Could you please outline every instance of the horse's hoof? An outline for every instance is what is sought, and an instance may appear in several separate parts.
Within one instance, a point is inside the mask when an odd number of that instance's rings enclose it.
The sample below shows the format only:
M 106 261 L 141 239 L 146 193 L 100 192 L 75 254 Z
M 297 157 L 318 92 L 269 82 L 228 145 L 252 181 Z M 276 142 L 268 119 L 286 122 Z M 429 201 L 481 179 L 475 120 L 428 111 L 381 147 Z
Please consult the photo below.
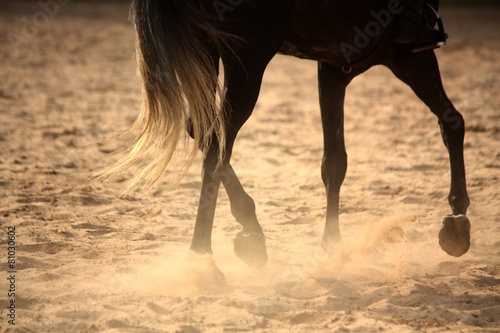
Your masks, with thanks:
M 322 239 L 321 244 L 320 244 L 322 249 L 329 255 L 331 255 L 336 254 L 342 241 L 341 238 L 339 231 L 335 233 L 331 234 L 325 234 Z
M 194 281 L 201 286 L 207 286 L 212 287 L 214 286 L 221 287 L 226 285 L 226 280 L 225 276 L 221 270 L 216 266 L 214 261 L 211 255 L 207 254 L 199 254 L 194 251 L 190 251 L 188 258 L 188 270 L 189 274 Z
M 439 233 L 439 243 L 442 249 L 448 254 L 452 256 L 459 257 L 466 253 L 470 246 L 470 229 L 471 227 L 469 219 L 464 215 L 460 214 L 461 215 L 452 215 L 446 216 L 443 220 L 443 225 Z
M 322 240 L 321 244 L 320 245 L 321 249 L 329 256 L 331 256 L 337 253 L 338 251 L 340 242 L 334 242 Z
M 234 250 L 237 256 L 243 260 L 247 265 L 254 267 L 262 267 L 267 263 L 268 257 L 265 244 L 265 236 L 261 233 L 250 233 L 238 232 L 234 240 Z

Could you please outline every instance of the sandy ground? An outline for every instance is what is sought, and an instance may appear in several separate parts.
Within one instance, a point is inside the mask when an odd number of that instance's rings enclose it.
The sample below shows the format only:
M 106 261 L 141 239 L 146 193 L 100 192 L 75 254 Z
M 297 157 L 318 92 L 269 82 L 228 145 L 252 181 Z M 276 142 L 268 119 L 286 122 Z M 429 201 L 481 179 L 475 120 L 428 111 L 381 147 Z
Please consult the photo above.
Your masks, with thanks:
M 141 199 L 130 195 L 119 198 L 127 177 L 105 185 L 88 183 L 90 174 L 114 161 L 109 152 L 124 145 L 128 139 L 103 140 L 133 123 L 140 106 L 140 91 L 135 73 L 133 31 L 127 20 L 126 4 L 91 5 L 74 2 L 62 6 L 57 15 L 30 31 L 25 27 L 41 9 L 38 5 L 0 2 L 0 332 L 14 332 L 8 321 L 7 227 L 16 227 L 16 332 L 446 332 L 500 332 L 500 177 L 500 103 L 499 90 L 500 30 L 498 9 L 443 8 L 442 12 L 451 37 L 448 45 L 437 51 L 447 92 L 466 119 L 467 127 L 465 154 L 471 203 L 472 245 L 469 253 L 458 259 L 447 256 L 438 246 L 437 237 L 442 217 L 450 212 L 446 201 L 450 176 L 447 153 L 441 141 L 435 118 L 417 98 L 385 68 L 377 67 L 355 80 L 349 88 L 346 105 L 346 133 L 350 167 L 342 191 L 341 228 L 344 242 L 332 258 L 326 258 L 319 248 L 325 211 L 324 191 L 319 172 L 322 146 L 314 62 L 279 56 L 270 63 L 256 111 L 241 133 L 235 151 L 233 163 L 249 193 L 254 197 L 267 240 L 270 260 L 265 268 L 257 270 L 246 267 L 232 252 L 232 239 L 240 228 L 231 216 L 225 192 L 221 192 L 213 235 L 214 261 L 226 277 L 227 285 L 209 283 L 215 269 L 211 258 L 195 258 L 188 253 L 200 184 L 200 170 L 195 166 L 175 189 L 168 189 L 163 181 Z M 14 47 L 7 37 L 9 31 L 27 37 Z

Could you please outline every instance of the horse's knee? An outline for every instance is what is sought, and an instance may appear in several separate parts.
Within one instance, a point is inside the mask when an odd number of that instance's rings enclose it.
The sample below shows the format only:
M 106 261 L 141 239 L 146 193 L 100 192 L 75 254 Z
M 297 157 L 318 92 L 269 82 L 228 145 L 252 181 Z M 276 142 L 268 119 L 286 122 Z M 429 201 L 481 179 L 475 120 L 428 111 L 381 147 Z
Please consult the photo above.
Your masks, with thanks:
M 454 108 L 448 108 L 443 114 L 440 120 L 440 122 L 444 129 L 446 129 L 457 132 L 463 132 L 465 127 L 464 119 L 460 112 L 459 112 Z

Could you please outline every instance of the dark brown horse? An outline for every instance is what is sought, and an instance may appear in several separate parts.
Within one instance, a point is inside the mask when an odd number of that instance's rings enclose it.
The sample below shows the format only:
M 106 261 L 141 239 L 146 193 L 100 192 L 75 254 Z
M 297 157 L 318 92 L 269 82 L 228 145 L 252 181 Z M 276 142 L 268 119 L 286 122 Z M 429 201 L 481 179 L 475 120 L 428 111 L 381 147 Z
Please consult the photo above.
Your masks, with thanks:
M 138 42 L 138 63 L 143 84 L 144 100 L 143 112 L 138 122 L 144 129 L 128 155 L 108 171 L 108 175 L 122 170 L 133 164 L 142 163 L 143 169 L 131 186 L 149 187 L 158 179 L 171 159 L 181 138 L 187 133 L 193 138 L 196 146 L 187 160 L 191 162 L 198 147 L 204 154 L 202 188 L 191 249 L 200 254 L 211 254 L 211 235 L 219 187 L 222 182 L 229 196 L 232 214 L 244 229 L 237 234 L 234 244 L 236 254 L 251 265 L 264 265 L 267 260 L 264 234 L 256 216 L 254 201 L 245 191 L 230 163 L 233 146 L 239 130 L 250 116 L 258 98 L 263 74 L 270 60 L 279 53 L 318 61 L 319 95 L 324 137 L 324 153 L 322 165 L 322 176 L 327 192 L 326 222 L 323 237 L 323 246 L 327 249 L 340 240 L 339 221 L 339 193 L 347 168 L 347 158 L 344 142 L 343 119 L 345 91 L 351 80 L 374 65 L 384 65 L 413 90 L 438 118 L 444 142 L 449 152 L 451 168 L 451 189 L 448 197 L 452 214 L 444 218 L 439 237 L 441 248 L 452 256 L 460 256 L 468 251 L 470 242 L 470 224 L 465 215 L 469 204 L 466 186 L 463 152 L 464 120 L 447 97 L 442 85 L 436 58 L 432 49 L 414 53 L 414 46 L 393 43 L 395 20 L 402 9 L 398 0 L 167 0 L 134 0 L 132 7 Z M 224 87 L 219 87 L 217 78 L 220 59 L 224 69 Z

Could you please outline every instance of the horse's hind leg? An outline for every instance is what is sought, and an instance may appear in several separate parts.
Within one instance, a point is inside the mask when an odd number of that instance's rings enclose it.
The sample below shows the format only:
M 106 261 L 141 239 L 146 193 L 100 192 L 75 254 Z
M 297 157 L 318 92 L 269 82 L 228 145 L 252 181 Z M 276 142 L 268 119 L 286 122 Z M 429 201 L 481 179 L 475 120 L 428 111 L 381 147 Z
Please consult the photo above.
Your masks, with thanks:
M 440 245 L 444 251 L 453 256 L 461 256 L 468 251 L 470 244 L 470 222 L 465 216 L 469 203 L 469 198 L 467 193 L 463 149 L 463 143 L 465 130 L 463 117 L 455 108 L 447 96 L 443 88 L 436 58 L 433 51 L 413 54 L 411 60 L 400 61 L 396 60 L 389 66 L 396 76 L 411 87 L 416 94 L 431 110 L 437 116 L 443 140 L 449 152 L 451 171 L 451 187 L 448 199 L 452 214 L 444 218 L 442 228 L 439 234 Z
M 260 54 L 261 60 L 257 61 L 248 59 L 244 65 L 238 61 L 231 58 L 225 60 L 224 64 L 227 92 L 226 100 L 227 106 L 231 108 L 230 117 L 230 131 L 228 137 L 231 142 L 231 148 L 239 130 L 250 116 L 257 101 L 265 68 L 277 49 L 278 42 L 275 47 L 269 47 L 269 51 Z M 268 260 L 265 244 L 265 238 L 261 227 L 257 219 L 254 201 L 245 191 L 229 162 L 225 167 L 222 179 L 223 184 L 228 194 L 231 206 L 231 211 L 237 222 L 242 225 L 243 231 L 238 233 L 234 241 L 234 249 L 237 256 L 252 266 L 263 266 Z M 254 57 L 259 53 L 253 53 Z
M 344 140 L 344 101 L 346 88 L 350 80 L 337 67 L 324 63 L 319 63 L 318 73 L 320 105 L 324 139 L 324 154 L 321 168 L 323 181 L 326 188 L 327 196 L 327 203 L 326 220 L 323 238 L 323 247 L 328 251 L 333 244 L 340 241 L 339 218 L 339 192 L 345 176 L 347 168 L 347 157 Z
M 222 45 L 219 53 L 224 65 L 224 84 L 226 93 L 222 103 L 226 118 L 226 132 L 225 155 L 221 167 L 217 166 L 218 147 L 214 146 L 209 151 L 204 160 L 204 171 L 200 202 L 191 249 L 199 253 L 211 253 L 211 233 L 218 191 L 222 181 L 228 193 L 233 214 L 243 227 L 243 233 L 239 234 L 235 241 L 235 250 L 237 255 L 250 265 L 259 266 L 267 263 L 267 255 L 265 247 L 265 239 L 255 214 L 255 206 L 253 201 L 243 189 L 230 165 L 230 160 L 235 140 L 239 130 L 250 116 L 257 101 L 265 68 L 281 46 L 291 23 L 293 8 L 293 1 L 286 0 L 274 1 L 258 0 L 239 4 L 237 9 L 227 12 L 220 25 L 229 35 L 238 36 L 234 40 L 229 37 L 230 49 L 228 50 Z M 218 140 L 212 140 L 214 145 Z
M 224 104 L 224 109 L 227 113 L 227 132 L 225 152 L 225 156 L 222 166 L 217 169 L 218 148 L 214 146 L 208 153 L 204 161 L 204 172 L 199 206 L 191 248 L 194 252 L 211 254 L 211 234 L 218 191 L 222 181 L 229 195 L 233 215 L 244 227 L 243 233 L 239 234 L 235 242 L 235 250 L 237 255 L 250 265 L 259 266 L 267 263 L 267 255 L 265 247 L 265 239 L 260 226 L 255 215 L 255 206 L 253 201 L 243 189 L 230 164 L 230 159 L 235 139 L 239 130 L 250 116 L 252 112 L 258 97 L 265 67 L 273 55 L 270 54 L 257 63 L 250 62 L 228 61 L 224 63 L 226 94 Z
M 231 207 L 231 211 L 237 222 L 242 225 L 243 230 L 237 234 L 234 240 L 234 250 L 237 255 L 251 266 L 261 266 L 267 262 L 267 254 L 265 244 L 265 237 L 256 215 L 256 207 L 252 198 L 247 194 L 239 180 L 231 165 L 229 163 L 222 177 L 222 182 L 225 188 L 229 198 Z

